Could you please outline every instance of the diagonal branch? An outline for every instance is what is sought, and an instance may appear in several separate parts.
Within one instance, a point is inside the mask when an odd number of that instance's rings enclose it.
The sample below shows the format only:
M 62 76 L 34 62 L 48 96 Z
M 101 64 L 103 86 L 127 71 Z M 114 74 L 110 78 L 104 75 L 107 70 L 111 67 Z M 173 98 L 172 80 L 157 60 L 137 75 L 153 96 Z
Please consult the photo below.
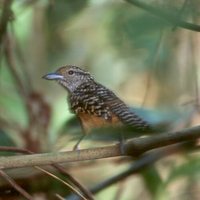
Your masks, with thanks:
M 10 177 L 2 170 L 0 170 L 0 176 L 6 180 L 10 185 L 24 197 L 29 200 L 33 200 L 33 197 L 28 193 L 21 187 Z
M 56 169 L 63 175 L 71 182 L 71 184 L 75 185 L 85 196 L 87 199 L 88 200 L 94 200 L 94 199 L 91 192 L 85 188 L 82 184 L 80 184 L 78 180 L 77 180 L 67 172 L 66 171 L 61 165 L 55 164 L 51 166 L 53 166 Z M 81 196 L 80 194 L 79 196 Z
M 140 172 L 151 165 L 152 165 L 159 160 L 175 153 L 183 152 L 183 150 L 187 149 L 188 145 L 187 141 L 186 143 L 182 143 L 177 145 L 172 145 L 169 147 L 162 148 L 154 150 L 143 155 L 144 156 L 139 157 L 139 159 L 131 163 L 129 167 L 123 171 L 118 174 L 111 177 L 94 186 L 91 187 L 90 191 L 92 194 L 96 194 L 107 188 L 114 184 L 118 183 L 124 180 L 134 174 L 136 174 L 139 172 Z M 70 198 L 68 199 L 80 200 L 80 196 L 79 198 L 76 194 L 74 194 L 69 196 L 65 199 Z M 188 150 L 192 150 L 194 149 L 190 149 Z
M 51 173 L 46 170 L 43 169 L 37 166 L 35 166 L 35 168 L 41 171 L 58 180 L 66 185 L 74 192 L 83 199 L 87 198 L 87 200 L 93 200 L 92 193 L 88 190 L 81 184 L 80 184 L 78 180 L 77 180 L 72 176 L 60 165 L 56 164 L 52 164 L 52 168 L 53 167 L 59 171 L 66 179 L 83 193 L 81 195 L 79 192 L 79 191 L 70 185 L 66 182 L 60 179 Z M 16 153 L 29 154 L 33 154 L 33 152 L 29 151 L 29 150 L 16 147 L 4 146 L 0 146 L 0 151 L 12 152 Z M 84 198 L 82 195 L 83 194 L 86 196 Z
M 123 144 L 123 150 L 120 144 L 112 145 L 104 147 L 85 149 L 76 151 L 58 152 L 48 153 L 29 155 L 24 155 L 5 157 L 0 157 L 0 168 L 3 169 L 10 168 L 23 167 L 45 165 L 68 162 L 84 161 L 104 158 L 124 156 L 128 156 L 137 157 L 150 150 L 156 149 L 162 147 L 174 144 L 196 140 L 196 139 L 200 138 L 200 126 L 194 127 L 175 132 L 162 133 L 162 134 L 146 137 L 141 137 L 132 139 L 128 141 Z
M 138 160 L 133 162 L 128 169 L 127 169 L 116 175 L 112 177 L 111 177 L 104 181 L 100 183 L 95 186 L 94 186 L 89 190 L 94 194 L 95 194 L 112 185 L 121 181 L 125 179 L 131 175 L 135 174 L 152 165 L 159 160 L 172 154 L 181 152 L 185 149 L 187 148 L 188 143 L 186 142 L 187 143 L 183 143 L 176 145 L 172 145 L 172 146 L 154 150 L 141 156 Z
M 143 1 L 133 0 L 124 0 L 127 1 L 129 3 L 134 5 L 142 9 L 143 9 L 148 12 L 167 21 L 173 25 L 176 26 L 187 29 L 198 32 L 200 32 L 200 25 L 193 24 L 188 22 L 184 21 L 183 20 L 178 18 L 178 15 L 171 12 L 167 11 L 163 9 L 156 8 L 155 6 L 152 6 L 148 4 L 141 2 Z

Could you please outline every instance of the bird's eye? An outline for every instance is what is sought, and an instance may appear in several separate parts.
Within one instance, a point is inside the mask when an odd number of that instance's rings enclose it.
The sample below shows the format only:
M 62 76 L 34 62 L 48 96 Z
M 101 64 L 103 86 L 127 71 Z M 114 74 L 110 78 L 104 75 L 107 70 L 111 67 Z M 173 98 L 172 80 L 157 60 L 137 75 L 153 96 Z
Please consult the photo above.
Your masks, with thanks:
M 73 70 L 69 70 L 68 73 L 69 75 L 73 75 L 74 73 L 74 71 Z

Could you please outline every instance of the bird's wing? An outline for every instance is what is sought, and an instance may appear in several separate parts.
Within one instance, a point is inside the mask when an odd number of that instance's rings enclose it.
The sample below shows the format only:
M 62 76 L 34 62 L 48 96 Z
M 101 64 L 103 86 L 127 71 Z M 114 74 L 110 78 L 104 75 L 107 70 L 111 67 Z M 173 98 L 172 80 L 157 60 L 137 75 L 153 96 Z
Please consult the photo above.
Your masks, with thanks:
M 151 127 L 148 122 L 147 122 L 144 120 L 139 116 L 130 110 L 128 106 L 114 94 L 114 93 L 103 86 L 102 86 L 98 88 L 97 92 L 100 99 L 104 102 L 105 106 L 109 107 L 109 111 L 118 117 L 120 121 L 124 124 L 132 127 L 138 130 L 146 131 L 151 129 Z
M 71 97 L 71 101 L 72 109 L 73 110 L 77 113 L 85 113 L 99 117 L 101 117 L 105 119 L 106 120 L 112 120 L 112 117 L 118 118 L 122 123 L 122 124 L 133 127 L 137 130 L 141 130 L 143 131 L 148 130 L 151 128 L 149 124 L 144 120 L 136 114 L 130 110 L 126 104 L 121 100 L 111 91 L 105 87 L 99 84 L 96 84 L 92 83 L 94 84 L 90 84 L 82 85 L 77 91 L 76 89 L 76 94 Z

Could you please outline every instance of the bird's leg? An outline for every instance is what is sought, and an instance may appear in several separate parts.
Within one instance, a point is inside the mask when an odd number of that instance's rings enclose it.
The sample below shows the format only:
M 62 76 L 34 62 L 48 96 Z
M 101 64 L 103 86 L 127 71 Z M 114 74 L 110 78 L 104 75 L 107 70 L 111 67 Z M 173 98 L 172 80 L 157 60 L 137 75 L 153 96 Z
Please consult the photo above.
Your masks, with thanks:
M 124 144 L 125 140 L 121 127 L 120 130 L 120 138 L 119 139 L 120 151 L 123 156 L 124 153 Z
M 75 145 L 74 144 L 73 151 L 79 150 L 79 145 L 84 138 L 85 137 L 85 133 L 84 136 L 83 134 Z

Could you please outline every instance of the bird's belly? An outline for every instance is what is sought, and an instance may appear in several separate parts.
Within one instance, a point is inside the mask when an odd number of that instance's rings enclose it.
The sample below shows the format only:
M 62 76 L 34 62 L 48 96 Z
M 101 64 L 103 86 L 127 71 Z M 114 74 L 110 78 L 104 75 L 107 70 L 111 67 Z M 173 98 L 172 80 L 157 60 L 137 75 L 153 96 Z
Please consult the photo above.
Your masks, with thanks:
M 120 125 L 121 123 L 118 117 L 116 116 L 112 116 L 112 118 L 108 120 L 107 120 L 102 117 L 95 116 L 90 114 L 83 113 L 79 113 L 78 116 L 80 118 L 82 126 L 86 134 L 90 132 L 92 129 L 104 127 L 115 126 Z

